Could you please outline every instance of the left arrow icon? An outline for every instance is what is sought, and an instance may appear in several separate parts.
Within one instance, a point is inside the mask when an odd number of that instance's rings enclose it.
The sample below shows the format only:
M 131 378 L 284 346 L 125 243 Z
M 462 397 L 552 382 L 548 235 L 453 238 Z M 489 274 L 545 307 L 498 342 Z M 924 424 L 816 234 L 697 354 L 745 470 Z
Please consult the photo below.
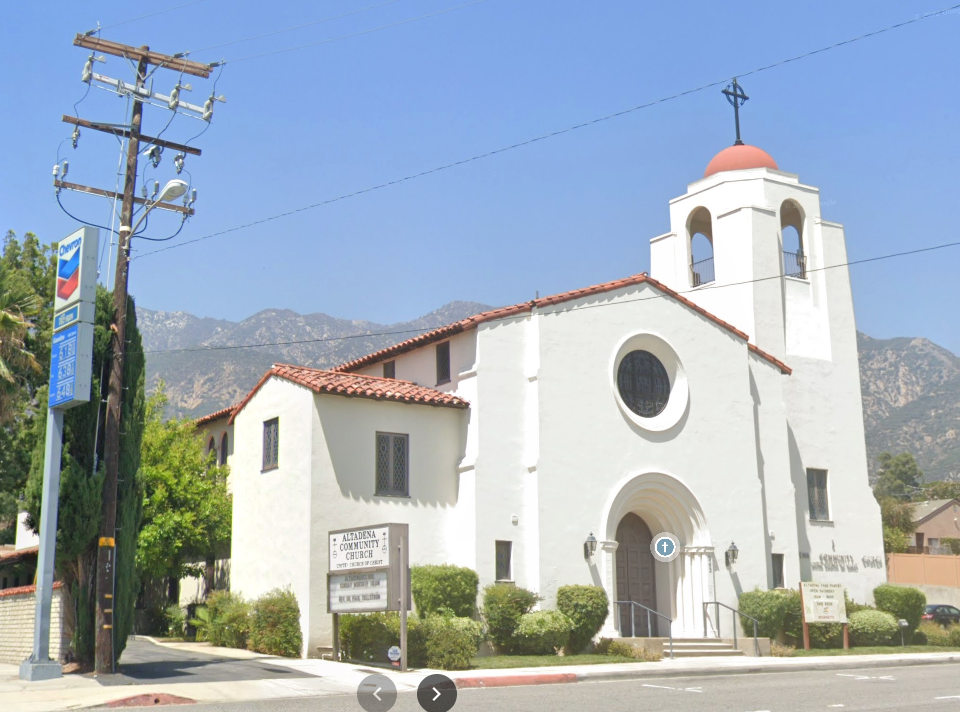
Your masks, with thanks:
M 382 700 L 377 693 L 381 691 L 382 687 L 377 687 L 377 689 L 372 693 L 375 698 L 379 701 L 383 701 Z

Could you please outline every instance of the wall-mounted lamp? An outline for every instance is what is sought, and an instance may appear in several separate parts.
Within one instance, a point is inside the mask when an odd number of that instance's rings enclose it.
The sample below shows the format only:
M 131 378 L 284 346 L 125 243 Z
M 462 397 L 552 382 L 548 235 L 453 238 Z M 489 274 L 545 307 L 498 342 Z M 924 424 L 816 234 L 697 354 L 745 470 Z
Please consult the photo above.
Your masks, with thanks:
M 735 543 L 732 541 L 730 547 L 726 550 L 725 555 L 725 561 L 727 566 L 730 566 L 737 562 L 738 554 L 738 549 Z
M 596 550 L 597 544 L 597 540 L 591 531 L 584 543 L 584 558 L 588 559 L 593 556 Z

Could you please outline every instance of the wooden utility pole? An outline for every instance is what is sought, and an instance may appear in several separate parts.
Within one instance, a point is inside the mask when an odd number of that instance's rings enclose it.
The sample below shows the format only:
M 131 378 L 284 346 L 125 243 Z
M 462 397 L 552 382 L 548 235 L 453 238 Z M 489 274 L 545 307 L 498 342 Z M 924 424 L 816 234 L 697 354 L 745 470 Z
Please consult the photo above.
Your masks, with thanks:
M 86 81 L 95 80 L 113 85 L 133 98 L 129 128 L 119 129 L 115 126 L 66 117 L 65 122 L 124 137 L 128 140 L 113 298 L 114 316 L 104 435 L 105 476 L 103 485 L 101 523 L 97 560 L 95 673 L 111 673 L 115 671 L 114 604 L 116 569 L 117 487 L 120 470 L 121 405 L 124 391 L 124 365 L 130 247 L 134 205 L 149 202 L 135 197 L 141 138 L 161 148 L 167 147 L 198 156 L 200 150 L 141 135 L 143 100 L 157 97 L 146 85 L 149 65 L 209 78 L 211 67 L 178 57 L 151 52 L 147 45 L 137 48 L 79 34 L 74 41 L 75 45 L 123 58 L 136 65 L 136 79 L 133 87 L 99 75 L 91 75 Z M 58 190 L 62 188 L 98 195 L 114 194 L 108 191 L 55 181 Z M 191 207 L 152 202 L 145 209 L 157 208 L 181 212 L 185 218 L 194 213 Z M 136 473 L 123 473 L 131 478 Z M 194 110 L 200 108 L 182 104 Z M 177 105 L 169 107 L 176 112 Z

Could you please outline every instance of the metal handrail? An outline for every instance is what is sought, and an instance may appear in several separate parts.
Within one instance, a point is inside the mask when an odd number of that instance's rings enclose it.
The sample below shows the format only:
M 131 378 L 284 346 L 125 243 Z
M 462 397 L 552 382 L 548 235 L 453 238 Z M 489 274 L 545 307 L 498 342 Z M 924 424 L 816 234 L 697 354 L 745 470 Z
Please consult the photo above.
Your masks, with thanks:
M 697 287 L 706 284 L 711 283 L 715 281 L 715 274 L 714 270 L 713 257 L 696 262 L 692 262 L 690 267 L 693 287 Z
M 757 658 L 761 656 L 758 639 L 758 619 L 742 612 L 726 604 L 716 601 L 703 602 L 704 634 L 705 639 L 707 636 L 707 605 L 716 605 L 716 614 L 717 636 L 720 637 L 719 607 L 722 606 L 732 612 L 734 648 L 737 648 L 736 616 L 739 615 L 747 618 L 753 621 L 753 635 L 755 643 L 755 650 Z
M 667 621 L 668 623 L 668 630 L 670 658 L 674 658 L 672 630 L 672 619 L 665 615 L 653 609 L 634 601 L 613 601 L 615 606 L 627 604 L 631 604 L 631 629 L 635 636 L 636 631 L 635 620 L 635 607 L 639 607 L 643 609 L 647 612 L 647 630 L 649 635 L 651 629 L 651 622 L 650 615 L 651 613 Z M 617 608 L 617 615 L 619 618 L 619 608 Z

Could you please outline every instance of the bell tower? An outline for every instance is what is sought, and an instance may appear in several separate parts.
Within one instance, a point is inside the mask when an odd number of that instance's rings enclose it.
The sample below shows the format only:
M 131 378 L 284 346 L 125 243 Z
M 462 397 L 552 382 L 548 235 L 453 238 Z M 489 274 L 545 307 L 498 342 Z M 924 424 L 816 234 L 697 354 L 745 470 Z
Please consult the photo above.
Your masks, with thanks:
M 671 231 L 651 240 L 651 276 L 748 334 L 751 342 L 780 359 L 793 354 L 831 360 L 830 309 L 839 309 L 844 319 L 853 317 L 847 268 L 823 270 L 825 266 L 846 263 L 846 252 L 842 225 L 822 220 L 818 188 L 800 183 L 799 176 L 782 170 L 768 152 L 739 140 L 739 107 L 746 98 L 736 81 L 726 92 L 736 112 L 737 143 L 719 152 L 707 165 L 703 178 L 689 185 L 686 193 L 670 201 Z

